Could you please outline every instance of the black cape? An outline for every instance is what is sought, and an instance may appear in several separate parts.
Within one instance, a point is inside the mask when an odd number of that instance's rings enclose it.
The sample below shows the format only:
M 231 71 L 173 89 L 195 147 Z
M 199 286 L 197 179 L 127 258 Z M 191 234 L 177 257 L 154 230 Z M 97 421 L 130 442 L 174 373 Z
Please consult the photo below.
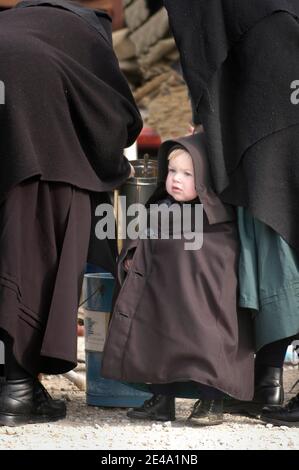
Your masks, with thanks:
M 210 164 L 214 188 L 224 201 L 234 205 L 247 207 L 253 215 L 270 226 L 285 238 L 287 242 L 299 251 L 299 161 L 297 157 L 299 145 L 299 106 L 291 103 L 292 82 L 299 78 L 298 52 L 299 48 L 299 2 L 295 0 L 252 0 L 248 2 L 236 0 L 188 0 L 184 2 L 165 1 L 173 32 L 180 52 L 183 71 L 191 96 L 195 123 L 202 123 L 206 132 L 208 140 Z
M 23 181 L 34 176 L 43 180 L 67 183 L 94 193 L 93 208 L 100 202 L 107 202 L 107 192 L 121 185 L 130 174 L 130 166 L 122 150 L 134 142 L 142 128 L 142 121 L 127 82 L 121 72 L 112 47 L 110 18 L 106 13 L 93 11 L 61 0 L 51 1 L 24 1 L 15 8 L 0 14 L 0 80 L 5 84 L 5 104 L 0 105 L 0 203 L 11 188 Z M 93 238 L 93 249 L 89 260 L 113 270 L 113 256 Z M 101 252 L 104 256 L 104 261 L 96 254 Z

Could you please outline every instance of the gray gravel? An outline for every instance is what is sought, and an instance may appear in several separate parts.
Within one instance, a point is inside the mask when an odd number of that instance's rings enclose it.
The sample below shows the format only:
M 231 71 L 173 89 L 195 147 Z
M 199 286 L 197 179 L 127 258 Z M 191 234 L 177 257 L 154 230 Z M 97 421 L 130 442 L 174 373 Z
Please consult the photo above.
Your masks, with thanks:
M 44 376 L 43 381 L 46 387 L 53 396 L 59 398 L 63 396 L 67 400 L 68 412 L 66 419 L 55 423 L 22 426 L 17 428 L 0 427 L 0 449 L 80 449 L 112 450 L 144 449 L 169 450 L 234 449 L 299 449 L 299 428 L 276 427 L 264 424 L 258 420 L 236 415 L 225 415 L 225 421 L 222 425 L 203 428 L 187 423 L 186 418 L 195 400 L 177 399 L 177 420 L 172 423 L 163 423 L 140 421 L 132 421 L 127 418 L 125 409 L 115 408 L 103 408 L 87 406 L 85 402 L 85 392 L 79 390 L 63 376 Z M 286 366 L 285 371 L 285 387 L 287 392 L 299 376 L 298 367 Z M 292 394 L 287 394 L 286 400 L 299 391 L 298 385 Z M 82 366 L 78 373 L 84 374 Z

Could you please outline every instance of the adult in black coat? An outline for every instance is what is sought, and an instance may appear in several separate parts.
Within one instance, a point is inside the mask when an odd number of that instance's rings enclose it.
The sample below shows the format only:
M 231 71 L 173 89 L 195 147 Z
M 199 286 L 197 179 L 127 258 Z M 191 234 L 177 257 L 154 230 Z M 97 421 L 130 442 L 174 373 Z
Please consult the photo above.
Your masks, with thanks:
M 211 171 L 214 188 L 224 202 L 243 207 L 255 218 L 264 223 L 285 240 L 295 251 L 295 257 L 299 251 L 299 162 L 298 158 L 299 138 L 298 62 L 299 26 L 299 4 L 297 0 L 252 0 L 248 2 L 236 0 L 187 0 L 183 2 L 164 1 L 179 51 L 184 75 L 191 95 L 194 123 L 203 126 L 207 136 Z M 268 365 L 255 377 L 260 384 L 259 397 L 254 397 L 261 403 L 271 402 L 278 404 L 283 400 L 282 379 L 282 365 L 287 345 L 291 339 L 285 338 L 280 342 L 266 345 L 266 349 L 260 352 L 258 358 L 263 366 Z
M 299 181 L 298 177 L 299 165 L 297 156 L 298 142 L 299 111 L 294 86 L 299 77 L 298 52 L 299 28 L 299 3 L 295 0 L 253 0 L 246 2 L 235 0 L 189 0 L 182 2 L 164 1 L 179 51 L 184 74 L 191 96 L 194 124 L 202 124 L 207 135 L 213 184 L 217 192 L 228 203 L 249 208 L 253 215 L 270 226 L 285 238 L 288 243 L 299 251 L 299 210 L 298 203 Z
M 91 208 L 107 197 L 107 192 L 122 184 L 131 175 L 131 167 L 122 150 L 134 142 L 142 126 L 141 118 L 127 83 L 120 70 L 112 47 L 110 18 L 103 12 L 97 12 L 60 0 L 46 1 L 34 0 L 20 3 L 17 7 L 0 14 L 0 78 L 5 87 L 5 103 L 0 106 L 0 293 L 0 328 L 6 351 L 6 378 L 0 394 L 0 425 L 13 425 L 59 419 L 65 416 L 65 404 L 50 398 L 37 379 L 38 373 L 63 373 L 76 366 L 77 308 L 91 232 Z M 113 256 L 106 245 L 96 261 L 113 271 Z

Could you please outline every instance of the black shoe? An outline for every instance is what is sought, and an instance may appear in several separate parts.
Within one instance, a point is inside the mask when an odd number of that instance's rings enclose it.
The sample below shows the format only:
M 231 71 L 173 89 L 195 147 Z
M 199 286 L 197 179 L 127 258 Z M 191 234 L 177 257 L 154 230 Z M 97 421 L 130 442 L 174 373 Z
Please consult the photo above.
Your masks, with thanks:
M 2 388 L 0 394 L 0 425 L 9 426 L 16 426 L 26 424 L 38 423 L 54 421 L 64 418 L 66 415 L 66 406 L 63 400 L 53 400 L 41 383 L 36 378 L 26 378 L 17 380 L 7 380 L 2 384 Z
M 282 405 L 284 400 L 283 377 L 283 369 L 275 367 L 263 367 L 258 369 L 255 375 L 255 393 L 252 401 L 241 401 L 234 399 L 229 399 L 224 401 L 224 412 L 234 414 L 244 414 L 255 417 L 259 415 L 265 406 L 277 406 Z
M 141 407 L 130 409 L 127 413 L 127 417 L 135 419 L 151 420 L 162 421 L 175 421 L 175 398 L 163 395 L 153 395 L 153 397 L 145 401 Z
M 203 426 L 206 425 L 217 425 L 223 423 L 223 400 L 197 400 L 190 415 L 187 420 L 192 420 L 195 424 Z
M 266 422 L 276 425 L 292 427 L 299 427 L 299 392 L 295 397 L 290 400 L 285 406 L 280 406 L 266 407 L 262 410 L 261 419 Z

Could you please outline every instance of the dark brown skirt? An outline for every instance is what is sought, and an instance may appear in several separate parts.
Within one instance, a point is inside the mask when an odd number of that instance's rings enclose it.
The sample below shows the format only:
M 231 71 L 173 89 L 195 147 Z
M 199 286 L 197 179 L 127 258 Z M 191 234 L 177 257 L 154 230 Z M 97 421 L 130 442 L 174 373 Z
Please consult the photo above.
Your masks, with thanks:
M 18 185 L 12 190 L 0 208 L 0 327 L 13 338 L 15 357 L 22 367 L 32 374 L 43 373 L 63 373 L 73 368 L 77 362 L 77 312 L 90 235 L 90 200 L 89 193 L 67 184 L 30 179 Z

